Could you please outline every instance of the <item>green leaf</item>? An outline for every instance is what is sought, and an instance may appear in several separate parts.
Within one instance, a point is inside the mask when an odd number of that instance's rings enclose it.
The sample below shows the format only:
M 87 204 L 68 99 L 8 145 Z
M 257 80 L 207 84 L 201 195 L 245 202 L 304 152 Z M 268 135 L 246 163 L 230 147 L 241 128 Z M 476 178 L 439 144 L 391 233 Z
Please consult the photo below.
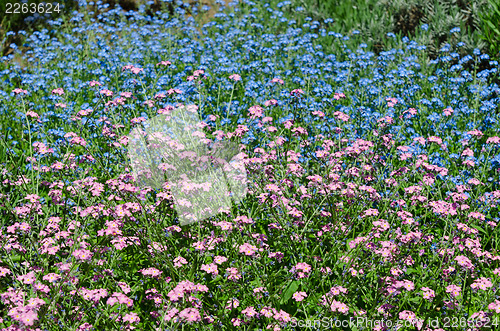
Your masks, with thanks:
M 222 280 L 222 276 L 218 275 L 217 277 L 212 279 L 209 283 L 212 284 L 220 282 Z
M 500 11 L 499 8 L 495 2 L 496 1 L 490 1 L 490 4 L 493 8 L 493 10 L 495 13 L 500 15 Z
M 297 290 L 299 286 L 299 282 L 297 281 L 292 281 L 282 295 L 281 299 L 280 300 L 280 304 L 285 304 L 292 296 Z
M 491 29 L 498 35 L 500 36 L 500 31 L 495 27 L 491 21 L 487 20 L 486 22 Z
M 13 262 L 18 262 L 22 260 L 22 259 L 21 255 L 13 255 L 11 258 Z
M 262 280 L 261 282 L 260 278 L 257 278 L 253 280 L 249 283 L 255 287 L 261 287 L 263 286 L 262 284 Z
M 413 297 L 407 300 L 410 300 L 408 301 L 415 303 L 419 303 L 421 300 L 421 298 L 419 297 Z
M 482 233 L 487 234 L 486 230 L 479 226 L 475 225 L 472 225 L 470 226 L 476 229 Z

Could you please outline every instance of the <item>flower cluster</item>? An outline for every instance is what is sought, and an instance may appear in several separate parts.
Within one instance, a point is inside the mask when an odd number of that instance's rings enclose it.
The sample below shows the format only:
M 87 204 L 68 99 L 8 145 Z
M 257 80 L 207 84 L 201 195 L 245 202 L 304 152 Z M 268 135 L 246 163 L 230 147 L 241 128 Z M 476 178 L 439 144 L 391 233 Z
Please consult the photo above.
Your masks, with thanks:
M 0 71 L 1 112 L 4 116 L 0 171 L 0 330 L 117 330 L 177 328 L 212 330 L 231 328 L 290 329 L 291 318 L 330 317 L 337 320 L 359 315 L 373 320 L 398 319 L 414 323 L 443 316 L 493 321 L 500 312 L 500 302 L 496 296 L 500 274 L 498 249 L 500 150 L 500 89 L 492 82 L 499 64 L 489 60 L 490 68 L 479 72 L 456 69 L 458 64 L 489 61 L 487 54 L 462 57 L 447 47 L 438 58 L 424 64 L 422 46 L 406 38 L 398 48 L 374 54 L 362 45 L 352 50 L 344 43 L 351 38 L 328 30 L 328 24 L 308 18 L 294 19 L 288 1 L 274 4 L 246 1 L 220 6 L 209 22 L 192 18 L 183 9 L 153 17 L 143 12 L 124 12 L 118 8 L 108 10 L 94 18 L 83 11 L 76 13 L 67 24 L 79 23 L 53 39 L 49 30 L 35 31 L 28 39 L 30 51 L 3 57 L 7 69 Z M 181 227 L 175 204 L 188 208 L 192 202 L 174 200 L 168 177 L 160 189 L 140 184 L 128 156 L 131 130 L 146 135 L 148 120 L 160 115 L 169 121 L 175 109 L 183 107 L 202 118 L 192 136 L 209 149 L 221 142 L 234 142 L 245 167 L 248 191 L 242 201 L 220 208 L 210 217 Z M 173 139 L 165 141 L 196 169 L 201 158 Z M 219 182 L 217 177 L 201 186 L 183 178 L 183 190 L 201 193 Z M 167 173 L 174 165 L 163 159 L 158 170 Z M 237 187 L 229 185 L 226 198 L 234 197 Z M 30 65 L 21 69 L 19 58 Z M 373 330 L 390 330 L 381 324 Z

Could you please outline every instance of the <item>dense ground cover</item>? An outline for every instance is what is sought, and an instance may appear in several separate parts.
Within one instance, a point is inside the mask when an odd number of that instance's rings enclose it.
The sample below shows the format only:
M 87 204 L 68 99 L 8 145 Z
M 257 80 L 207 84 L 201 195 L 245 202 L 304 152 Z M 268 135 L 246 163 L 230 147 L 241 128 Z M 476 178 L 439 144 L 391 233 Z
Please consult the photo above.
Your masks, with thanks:
M 498 232 L 499 174 L 500 162 L 499 87 L 489 81 L 497 75 L 497 64 L 479 51 L 461 58 L 453 47 L 444 47 L 439 58 L 431 62 L 423 55 L 424 47 L 406 38 L 394 40 L 394 48 L 376 55 L 366 50 L 362 35 L 343 36 L 328 29 L 329 21 L 296 23 L 297 12 L 287 1 L 275 4 L 247 1 L 221 8 L 212 21 L 201 26 L 181 11 L 153 18 L 139 12 L 106 11 L 93 21 L 87 11 L 74 15 L 69 26 L 51 22 L 58 33 L 42 29 L 27 38 L 31 48 L 22 58 L 28 65 L 22 69 L 9 55 L 0 74 L 1 189 L 0 278 L 1 317 L 3 330 L 56 330 L 179 329 L 192 330 L 269 329 L 278 330 L 301 329 L 297 321 L 320 320 L 329 325 L 359 317 L 377 321 L 407 321 L 403 329 L 488 329 L 500 323 Z M 230 140 L 240 144 L 247 170 L 249 192 L 242 202 L 205 221 L 181 227 L 167 185 L 162 189 L 144 189 L 134 180 L 127 155 L 128 134 L 147 120 L 181 105 L 195 105 L 204 122 L 203 132 L 210 140 Z M 487 61 L 492 69 L 468 72 L 465 65 Z M 396 329 L 381 325 L 363 328 L 365 324 L 334 329 Z
M 393 33 L 401 37 L 406 36 L 414 38 L 419 43 L 427 46 L 426 52 L 434 58 L 439 56 L 439 50 L 447 43 L 454 45 L 464 43 L 459 52 L 462 56 L 476 48 L 482 51 L 490 51 L 490 56 L 498 56 L 499 50 L 500 33 L 496 27 L 499 23 L 498 19 L 497 0 L 474 0 L 470 1 L 454 0 L 356 0 L 352 1 L 332 0 L 292 0 L 297 6 L 301 5 L 308 14 L 318 19 L 334 18 L 333 29 L 344 34 L 359 30 L 365 37 L 367 45 L 377 51 L 386 46 L 386 33 Z M 422 24 L 429 25 L 426 34 L 417 33 Z M 449 32 L 453 29 L 454 33 Z

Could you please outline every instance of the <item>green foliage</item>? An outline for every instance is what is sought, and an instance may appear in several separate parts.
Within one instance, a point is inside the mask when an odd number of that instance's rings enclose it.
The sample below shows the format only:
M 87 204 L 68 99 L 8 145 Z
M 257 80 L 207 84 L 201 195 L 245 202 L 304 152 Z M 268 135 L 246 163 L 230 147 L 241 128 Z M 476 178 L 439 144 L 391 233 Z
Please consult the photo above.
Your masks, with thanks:
M 344 34 L 350 34 L 355 31 L 359 31 L 361 35 L 365 38 L 364 42 L 370 47 L 380 50 L 384 42 L 386 34 L 393 30 L 393 17 L 387 6 L 380 6 L 379 1 L 375 0 L 344 1 L 340 0 L 318 0 L 312 1 L 300 0 L 296 0 L 295 4 L 304 7 L 307 14 L 318 20 L 323 20 L 329 18 L 335 19 L 331 26 L 331 30 Z
M 365 43 L 377 53 L 383 49 L 390 47 L 391 39 L 387 37 L 387 33 L 393 33 L 400 37 L 406 36 L 427 46 L 427 53 L 432 58 L 437 57 L 440 49 L 447 44 L 454 46 L 462 42 L 464 46 L 460 50 L 461 55 L 471 53 L 473 49 L 478 48 L 483 51 L 488 51 L 488 47 L 499 35 L 493 32 L 492 26 L 498 26 L 498 16 L 488 16 L 491 20 L 490 25 L 481 20 L 479 13 L 487 12 L 488 0 L 358 0 L 352 1 L 330 0 L 317 0 L 313 1 L 295 0 L 293 4 L 303 6 L 307 14 L 318 20 L 330 18 L 334 19 L 333 29 L 340 33 L 348 35 L 357 29 L 366 39 Z M 420 27 L 424 24 L 428 24 L 428 30 L 421 33 Z M 459 27 L 460 31 L 450 33 L 451 29 Z M 488 33 L 486 40 L 480 36 L 484 33 Z M 491 29 L 485 32 L 485 25 Z
M 487 45 L 480 36 L 481 30 L 480 19 L 478 13 L 484 10 L 487 4 L 487 0 L 476 0 L 472 1 L 458 0 L 429 0 L 422 2 L 423 14 L 421 22 L 429 25 L 429 41 L 426 45 L 431 56 L 435 57 L 443 46 L 448 43 L 454 46 L 462 42 L 465 44 L 461 49 L 461 55 L 472 53 L 473 49 L 477 48 L 483 51 L 487 51 Z M 459 26 L 460 31 L 450 34 L 450 30 Z M 416 42 L 421 42 L 418 38 Z
M 9 46 L 14 44 L 20 47 L 24 41 L 24 33 L 19 34 L 16 32 L 24 31 L 28 34 L 35 30 L 40 30 L 44 28 L 50 29 L 49 20 L 54 20 L 60 18 L 64 21 L 68 20 L 72 17 L 71 13 L 75 10 L 79 10 L 78 0 L 53 1 L 54 4 L 59 3 L 61 11 L 50 14 L 36 15 L 32 13 L 6 14 L 7 3 L 27 3 L 29 9 L 32 4 L 36 5 L 48 3 L 53 3 L 49 0 L 0 0 L 0 55 L 8 55 L 15 50 Z M 194 15 L 190 10 L 190 6 L 194 4 L 204 4 L 213 5 L 214 0 L 205 1 L 201 0 L 190 0 L 183 3 L 166 2 L 161 0 L 101 0 L 97 6 L 98 1 L 88 2 L 93 4 L 88 4 L 85 11 L 92 14 L 88 18 L 95 19 L 104 12 L 119 6 L 125 11 L 137 11 L 143 4 L 145 7 L 145 13 L 150 16 L 154 16 L 158 12 L 167 13 L 173 17 L 175 8 L 183 9 L 187 15 Z M 7 34 L 11 31 L 16 33 L 16 34 Z
M 26 1 L 0 0 L 0 54 L 5 55 L 12 51 L 12 48 L 5 47 L 13 43 L 19 44 L 21 41 L 21 36 L 7 36 L 7 32 L 12 31 L 17 32 L 23 30 L 30 31 L 35 29 L 48 20 L 64 16 L 69 16 L 72 11 L 77 8 L 78 2 L 75 0 L 60 1 L 34 0 Z M 52 13 L 40 13 L 38 8 L 48 8 L 46 4 L 52 4 Z M 19 13 L 13 13 L 16 9 L 15 4 L 23 4 L 24 2 L 27 5 L 24 14 L 22 9 L 18 8 Z M 58 4 L 58 7 L 54 7 Z M 7 12 L 8 10 L 12 13 Z
M 489 10 L 484 11 L 480 14 L 481 22 L 482 38 L 489 43 L 489 51 L 491 55 L 497 57 L 495 58 L 500 58 L 500 5 L 493 0 L 489 0 L 489 4 L 490 6 Z

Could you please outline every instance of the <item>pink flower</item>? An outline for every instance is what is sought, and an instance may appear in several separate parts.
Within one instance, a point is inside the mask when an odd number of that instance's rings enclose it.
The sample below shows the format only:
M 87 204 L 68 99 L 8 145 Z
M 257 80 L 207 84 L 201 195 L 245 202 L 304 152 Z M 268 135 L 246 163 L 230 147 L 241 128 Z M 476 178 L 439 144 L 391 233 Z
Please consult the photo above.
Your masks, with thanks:
M 216 226 L 220 226 L 222 231 L 228 231 L 232 229 L 233 228 L 233 224 L 230 222 L 222 221 L 215 224 Z
M 423 298 L 428 300 L 431 301 L 435 297 L 435 293 L 432 289 L 425 287 L 423 287 L 421 288 L 424 293 L 423 294 Z
M 410 108 L 405 112 L 407 112 L 411 115 L 413 116 L 417 114 L 418 111 L 414 108 Z
M 489 138 L 488 138 L 486 142 L 488 144 L 500 144 L 500 137 L 496 136 L 494 136 Z
M 303 301 L 307 296 L 306 292 L 295 292 L 292 297 L 294 297 L 292 298 L 298 302 Z
M 127 294 L 131 292 L 131 288 L 130 287 L 127 283 L 123 282 L 119 282 L 117 283 L 124 293 Z
M 295 267 L 296 270 L 301 270 L 305 273 L 307 273 L 311 272 L 312 269 L 310 265 L 306 263 L 297 263 L 297 265 Z
M 426 141 L 425 138 L 421 137 L 417 137 L 412 140 L 421 144 L 421 145 L 425 145 Z
M 241 278 L 241 276 L 237 268 L 227 268 L 226 271 L 228 275 L 227 277 L 230 281 L 231 280 L 235 281 Z
M 143 68 L 137 68 L 135 67 L 131 69 L 132 73 L 137 74 L 142 71 L 143 71 Z
M 210 274 L 211 273 L 215 275 L 218 275 L 219 273 L 217 267 L 218 266 L 214 263 L 210 263 L 212 264 L 202 264 L 201 268 L 200 269 L 204 271 L 205 271 Z
M 475 129 L 471 131 L 468 131 L 467 134 L 469 134 L 473 136 L 480 137 L 484 135 L 480 130 Z
M 282 85 L 284 84 L 284 81 L 278 78 L 273 78 L 271 81 L 271 83 L 278 83 Z
M 214 258 L 214 262 L 217 264 L 221 264 L 227 261 L 227 258 L 223 256 L 215 256 Z
M 500 302 L 499 300 L 495 300 L 495 301 L 491 303 L 488 305 L 488 309 L 493 310 L 497 313 L 500 313 Z
M 172 320 L 179 311 L 178 309 L 174 308 L 170 310 L 167 310 L 165 315 L 164 317 L 164 321 L 168 321 Z
M 174 262 L 174 267 L 179 268 L 177 267 L 182 267 L 183 265 L 188 263 L 187 260 L 180 256 L 176 257 L 178 258 L 175 258 L 173 262 Z
M 243 243 L 245 244 L 239 246 L 239 252 L 244 254 L 248 256 L 250 256 L 254 255 L 256 251 L 258 251 L 257 247 L 247 243 Z
M 183 92 L 181 90 L 177 89 L 169 89 L 168 91 L 167 89 L 167 94 L 170 95 L 175 93 L 178 94 L 182 94 Z
M 275 309 L 273 308 L 265 307 L 261 309 L 260 314 L 264 316 L 265 317 L 269 318 L 273 316 Z
M 162 65 L 163 66 L 170 66 L 172 63 L 169 61 L 162 61 L 158 63 L 157 62 L 156 66 Z
M 250 318 L 251 318 L 257 315 L 258 313 L 254 308 L 253 306 L 248 306 L 250 307 L 245 308 L 241 313 Z
M 382 126 L 385 126 L 387 124 L 392 124 L 394 123 L 394 119 L 393 118 L 389 116 L 384 116 L 386 117 L 383 117 L 377 120 L 377 123 L 381 123 Z
M 137 314 L 132 312 L 127 314 L 123 317 L 123 321 L 126 322 L 132 323 L 136 323 L 140 322 L 140 319 Z
M 342 112 L 338 111 L 337 111 L 333 113 L 333 117 L 334 115 L 337 119 L 342 121 L 345 122 L 349 121 L 350 116 Z
M 446 292 L 451 294 L 454 297 L 460 296 L 461 288 L 453 284 L 446 287 Z
M 37 113 L 32 111 L 28 111 L 27 113 L 26 111 L 26 116 L 28 116 L 34 118 L 38 118 L 40 117 L 38 113 L 37 115 Z
M 24 275 L 17 276 L 17 280 L 20 281 L 25 284 L 32 284 L 35 280 L 35 275 L 33 271 L 32 271 Z
M 83 249 L 78 249 L 80 250 L 75 250 L 72 254 L 76 259 L 81 260 L 89 260 L 92 258 L 92 254 L 89 250 Z
M 341 286 L 334 286 L 336 287 L 332 287 L 328 293 L 330 295 L 339 295 L 340 293 L 347 294 L 348 290 L 345 288 Z
M 204 74 L 204 70 L 195 70 L 193 73 L 194 76 L 197 77 Z
M 240 304 L 238 300 L 236 299 L 230 299 L 232 300 L 228 300 L 228 303 L 227 301 L 225 309 L 231 310 L 232 309 L 237 308 Z
M 179 313 L 179 317 L 189 322 L 196 322 L 201 321 L 201 317 L 199 312 L 197 309 L 193 308 L 186 308 Z
M 53 273 L 48 273 L 50 274 L 45 275 L 42 279 L 46 281 L 48 281 L 52 283 L 60 280 L 61 278 L 61 276 L 57 274 Z
M 13 94 L 14 93 L 17 95 L 21 93 L 26 94 L 28 94 L 27 90 L 19 89 L 21 88 L 17 88 L 13 90 Z
M 468 184 L 475 185 L 481 185 L 479 184 L 485 185 L 482 182 L 475 178 L 471 178 L 470 180 L 469 178 Z
M 78 330 L 83 331 L 90 331 L 93 327 L 92 325 L 86 322 L 82 324 L 81 324 L 78 329 Z
M 489 278 L 481 277 L 483 278 L 476 279 L 472 285 L 471 283 L 471 288 L 475 289 L 478 288 L 482 290 L 487 290 L 487 289 L 492 287 L 493 285 Z
M 411 322 L 416 320 L 416 316 L 414 312 L 406 310 L 399 313 L 399 318 L 402 320 L 406 320 Z
M 6 277 L 4 276 L 8 275 L 13 273 L 8 269 L 3 267 L 0 267 L 0 277 Z
M 20 320 L 24 325 L 28 326 L 32 326 L 34 323 L 38 318 L 36 312 L 32 310 L 28 310 L 28 311 L 21 314 Z
M 112 306 L 117 303 L 121 304 L 125 304 L 129 307 L 132 307 L 133 305 L 133 300 L 129 298 L 124 294 L 118 292 L 114 292 L 108 299 L 106 303 L 111 306 Z
M 163 272 L 155 268 L 149 267 L 151 268 L 143 269 L 142 269 L 138 271 L 144 275 L 144 276 L 159 277 Z
M 446 108 L 443 110 L 443 114 L 446 116 L 451 116 L 453 113 L 454 112 L 452 108 Z
M 460 255 L 455 258 L 455 260 L 459 265 L 467 269 L 471 269 L 470 270 L 474 269 L 474 267 L 470 259 L 465 256 L 461 255 Z
M 40 291 L 44 293 L 48 293 L 50 292 L 50 288 L 46 285 L 40 283 L 36 283 L 34 286 L 35 290 Z
M 338 311 L 344 314 L 347 314 L 349 311 L 349 309 L 347 305 L 341 302 L 334 300 L 333 300 L 330 306 L 331 311 L 333 312 Z
M 234 75 L 230 75 L 229 78 L 230 79 L 234 80 L 235 81 L 239 81 L 241 80 L 241 76 L 237 74 L 232 74 Z
M 469 213 L 468 217 L 484 221 L 486 218 L 484 214 L 477 212 L 471 212 L 473 213 Z
M 414 289 L 414 284 L 413 282 L 408 280 L 404 280 L 403 283 L 402 287 L 403 287 L 408 291 L 410 291 Z
M 64 95 L 64 90 L 61 88 L 57 88 L 53 90 L 52 89 L 52 94 Z
M 87 144 L 87 143 L 83 138 L 76 136 L 74 137 L 73 137 L 69 140 L 71 144 L 80 145 L 85 147 Z
M 270 99 L 272 100 L 268 100 L 264 102 L 264 105 L 267 107 L 274 105 L 277 105 L 278 103 L 278 101 L 274 99 Z
M 137 118 L 132 118 L 131 121 L 132 124 L 138 124 L 144 121 L 145 121 L 147 120 L 143 117 L 139 117 Z
M 279 193 L 280 191 L 280 189 L 278 185 L 274 184 L 267 184 L 265 187 L 266 190 L 276 193 Z
M 392 107 L 398 103 L 398 99 L 396 98 L 386 98 L 387 104 L 388 107 Z
M 107 89 L 104 89 L 100 91 L 100 94 L 102 94 L 106 96 L 111 97 L 113 94 L 113 92 Z
M 260 106 L 256 105 L 249 108 L 248 112 L 250 116 L 250 117 L 254 118 L 255 117 L 262 117 L 263 115 L 263 108 Z
M 286 322 L 290 321 L 291 319 L 290 314 L 289 314 L 282 310 L 278 311 L 280 312 L 275 312 L 274 316 L 273 316 L 277 321 Z
M 442 145 L 442 143 L 443 143 L 441 138 L 434 136 L 432 136 L 428 138 L 428 141 L 431 142 L 437 143 L 438 145 Z

